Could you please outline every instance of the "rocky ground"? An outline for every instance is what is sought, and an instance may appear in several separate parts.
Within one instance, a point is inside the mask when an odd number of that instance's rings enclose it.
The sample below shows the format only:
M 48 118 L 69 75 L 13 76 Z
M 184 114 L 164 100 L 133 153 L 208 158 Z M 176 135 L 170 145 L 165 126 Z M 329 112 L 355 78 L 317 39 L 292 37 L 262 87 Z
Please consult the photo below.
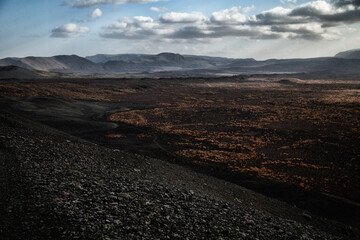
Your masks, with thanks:
M 115 149 L 108 149 L 73 137 L 7 112 L 0 112 L 0 190 L 1 194 L 0 225 L 0 239 L 343 239 L 358 238 L 358 229 L 349 226 L 319 218 L 287 204 L 263 196 L 233 184 L 193 172 L 189 169 L 158 160 L 149 158 Z

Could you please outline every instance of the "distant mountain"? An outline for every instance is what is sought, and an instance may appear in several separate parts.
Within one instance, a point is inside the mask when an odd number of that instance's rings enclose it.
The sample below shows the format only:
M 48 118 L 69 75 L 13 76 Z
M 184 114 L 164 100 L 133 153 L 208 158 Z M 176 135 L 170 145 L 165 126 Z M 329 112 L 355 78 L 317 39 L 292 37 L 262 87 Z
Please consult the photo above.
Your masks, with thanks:
M 107 54 L 97 54 L 93 56 L 89 56 L 85 57 L 87 59 L 95 63 L 105 63 L 109 61 L 120 61 L 127 62 L 134 61 L 151 56 L 152 55 L 140 54 L 113 54 L 115 55 Z
M 96 64 L 91 61 L 76 55 L 60 55 L 52 57 L 37 57 L 15 58 L 6 58 L 0 60 L 0 66 L 7 66 L 11 65 L 20 67 L 28 69 L 33 69 L 37 70 L 53 72 L 72 73 L 96 73 L 102 71 L 102 67 Z
M 174 53 L 169 53 L 165 52 L 157 55 L 133 54 L 121 54 L 113 55 L 99 54 L 92 56 L 87 56 L 86 59 L 102 65 L 105 71 L 110 72 L 125 73 L 148 72 L 177 71 L 181 71 L 195 69 L 206 69 L 225 65 L 230 63 L 232 59 L 216 57 L 199 56 L 189 55 L 182 55 Z
M 329 58 L 320 58 L 298 59 L 272 59 L 264 61 L 250 61 L 246 62 L 237 60 L 235 61 L 226 68 L 226 70 L 231 71 L 247 73 L 314 73 L 349 74 L 360 74 L 360 59 L 346 59 L 327 57 Z
M 183 55 L 166 52 L 155 55 L 135 54 L 121 54 L 113 55 L 99 54 L 84 58 L 74 55 L 62 55 L 51 57 L 6 58 L 0 60 L 0 66 L 15 66 L 27 69 L 44 71 L 49 72 L 83 74 L 113 74 L 136 73 L 199 74 L 247 74 L 288 73 L 312 73 L 335 74 L 355 74 L 360 75 L 360 56 L 360 50 L 352 50 L 337 54 L 336 57 L 311 58 L 307 59 L 271 59 L 263 61 L 257 61 L 254 59 L 236 59 L 216 57 L 189 55 Z
M 336 58 L 354 59 L 360 59 L 360 49 L 356 49 L 352 50 L 341 52 L 335 55 Z

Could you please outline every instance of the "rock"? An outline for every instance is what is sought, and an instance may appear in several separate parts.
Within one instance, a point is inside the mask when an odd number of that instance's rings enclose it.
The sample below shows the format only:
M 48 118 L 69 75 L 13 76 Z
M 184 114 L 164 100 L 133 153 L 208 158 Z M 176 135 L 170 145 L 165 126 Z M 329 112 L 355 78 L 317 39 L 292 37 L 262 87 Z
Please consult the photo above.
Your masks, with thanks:
M 120 193 L 119 196 L 126 199 L 131 199 L 131 196 L 127 193 Z
M 304 218 L 307 220 L 311 221 L 312 219 L 312 217 L 308 214 L 307 213 L 303 213 L 302 216 Z

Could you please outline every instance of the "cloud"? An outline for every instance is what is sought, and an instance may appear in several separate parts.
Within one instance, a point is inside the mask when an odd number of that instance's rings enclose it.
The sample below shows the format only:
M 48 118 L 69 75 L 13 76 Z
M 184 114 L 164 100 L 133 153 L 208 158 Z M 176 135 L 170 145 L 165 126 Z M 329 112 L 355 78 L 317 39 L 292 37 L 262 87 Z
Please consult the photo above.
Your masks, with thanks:
M 247 7 L 241 8 L 242 13 L 243 12 L 244 13 L 248 13 L 254 10 L 256 8 L 254 7 L 256 6 L 252 5 Z
M 351 5 L 356 6 L 360 6 L 360 0 L 332 0 L 332 3 L 335 5 L 340 7 L 343 6 Z
M 348 23 L 352 23 L 360 21 L 360 8 L 355 5 L 354 4 L 359 4 L 355 1 L 351 1 L 355 3 L 353 4 L 345 4 L 345 1 L 341 1 L 342 5 L 335 3 L 332 4 L 325 1 L 317 1 L 313 2 L 310 2 L 299 6 L 293 9 L 289 16 L 301 17 L 309 22 L 321 22 L 326 26 L 330 24 L 335 25 L 334 23 L 340 24 L 348 22 Z
M 280 33 L 284 33 L 287 34 L 287 38 L 292 39 L 297 39 L 316 40 L 326 39 L 331 40 L 336 39 L 336 35 L 332 33 L 330 33 L 325 29 L 322 28 L 321 24 L 298 24 L 296 25 L 285 25 L 273 26 L 271 27 L 271 31 Z
M 152 18 L 148 17 L 141 16 L 137 16 L 132 18 L 124 18 L 115 23 L 109 25 L 103 28 L 101 32 L 100 31 L 100 36 L 105 38 L 124 39 L 148 39 L 153 37 L 160 36 L 171 33 L 173 30 L 163 26 L 158 22 L 154 21 Z
M 214 23 L 230 25 L 237 24 L 245 23 L 247 20 L 247 16 L 240 12 L 240 8 L 238 7 L 232 7 L 231 9 L 227 9 L 212 13 L 211 17 L 211 21 Z M 251 11 L 247 9 L 246 9 L 245 11 Z
M 102 11 L 98 8 L 97 8 L 92 12 L 91 17 L 92 18 L 97 18 L 102 16 Z
M 168 9 L 169 8 L 163 7 L 160 8 L 156 7 L 150 7 L 149 10 L 156 12 L 166 12 Z
M 346 4 L 340 5 L 336 3 L 330 3 L 320 0 L 306 3 L 295 7 L 291 9 L 289 8 L 276 7 L 276 8 L 263 12 L 251 18 L 251 24 L 263 25 L 286 24 L 318 23 L 322 23 L 324 27 L 329 26 L 334 26 L 345 23 L 352 23 L 360 21 L 360 8 L 350 4 Z
M 258 26 L 223 24 L 212 24 L 209 20 L 201 21 L 204 18 L 190 18 L 186 17 L 184 21 L 184 15 L 178 15 L 182 17 L 178 17 L 172 18 L 172 21 L 155 20 L 148 17 L 139 16 L 132 18 L 124 18 L 103 28 L 99 35 L 105 38 L 122 39 L 152 39 L 158 41 L 166 41 L 183 40 L 203 42 L 209 39 L 218 39 L 218 38 L 234 36 L 239 37 L 249 37 L 253 39 L 276 39 L 282 37 L 282 33 L 275 33 L 270 31 L 270 27 L 264 26 Z M 185 22 L 185 24 L 176 24 L 174 23 Z M 171 16 L 178 16 L 176 13 Z
M 301 5 L 293 9 L 289 15 L 292 16 L 315 17 L 317 17 L 325 15 L 334 15 L 343 11 L 342 9 L 338 8 L 332 4 L 322 0 L 320 1 L 309 2 Z
M 297 0 L 280 0 L 281 3 L 286 4 L 296 4 L 297 2 Z
M 217 11 L 212 13 L 209 18 L 198 12 L 187 13 L 181 12 L 168 12 L 160 15 L 158 19 L 154 19 L 147 17 L 143 17 L 125 18 L 115 23 L 109 25 L 103 28 L 100 35 L 105 38 L 130 39 L 151 39 L 157 41 L 173 41 L 177 40 L 194 42 L 195 41 L 203 42 L 207 40 L 218 39 L 229 37 L 244 37 L 252 39 L 302 39 L 314 41 L 323 39 L 330 40 L 338 39 L 341 35 L 343 30 L 350 24 L 360 22 L 360 10 L 359 1 L 355 0 L 340 0 L 328 2 L 323 0 L 308 2 L 297 6 L 277 7 L 252 16 L 246 15 L 251 8 L 234 7 Z
M 71 22 L 76 23 L 86 23 L 96 21 L 97 18 L 101 17 L 103 13 L 102 12 L 99 8 L 96 8 L 94 11 L 89 14 L 88 13 L 88 18 L 82 19 L 72 19 Z
M 207 19 L 202 13 L 196 12 L 189 13 L 173 12 L 168 12 L 170 13 L 166 13 L 160 16 L 160 22 L 165 23 L 190 23 L 203 22 L 207 20 Z
M 290 24 L 303 23 L 304 21 L 303 19 L 299 18 L 292 18 L 288 15 L 290 14 L 292 10 L 287 8 L 279 7 L 277 7 L 270 10 L 264 11 L 256 16 L 252 16 L 249 21 L 250 24 L 255 25 L 269 25 L 286 24 Z
M 56 27 L 52 30 L 51 38 L 52 37 L 57 38 L 71 38 L 80 36 L 82 33 L 86 33 L 89 32 L 89 28 L 87 27 L 81 27 L 76 24 L 72 23 L 69 23 L 64 25 Z
M 103 5 L 106 4 L 119 4 L 138 3 L 149 3 L 163 1 L 167 1 L 165 0 L 67 0 L 63 2 L 63 5 L 79 8 L 86 8 Z
M 168 38 L 179 39 L 196 39 L 200 40 L 205 39 L 216 39 L 226 37 L 248 37 L 252 39 L 277 39 L 282 37 L 282 33 L 274 33 L 270 31 L 270 28 L 266 27 L 252 27 L 244 25 L 242 26 L 235 26 L 227 25 L 223 26 L 215 25 L 217 26 L 205 27 L 199 27 L 189 26 L 181 28 L 169 35 L 164 36 Z

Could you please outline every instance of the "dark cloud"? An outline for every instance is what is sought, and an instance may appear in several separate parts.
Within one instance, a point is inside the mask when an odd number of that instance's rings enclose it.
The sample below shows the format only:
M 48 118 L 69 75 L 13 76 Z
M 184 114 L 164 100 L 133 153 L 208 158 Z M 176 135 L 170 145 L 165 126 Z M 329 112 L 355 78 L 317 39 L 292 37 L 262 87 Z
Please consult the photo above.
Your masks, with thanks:
M 340 7 L 349 5 L 360 6 L 360 0 L 332 0 L 332 3 L 336 6 Z
M 281 34 L 265 31 L 262 29 L 245 26 L 240 28 L 229 26 L 211 26 L 206 29 L 204 29 L 197 27 L 190 26 L 179 29 L 173 33 L 166 36 L 167 38 L 178 39 L 208 39 L 212 38 L 235 37 L 248 37 L 252 39 L 277 39 L 281 38 Z
M 123 31 L 104 31 L 100 33 L 100 36 L 105 38 L 118 39 L 130 39 L 137 40 L 148 39 L 152 37 L 152 36 L 156 36 L 155 32 L 151 30 L 139 30 L 141 31 L 132 32 L 134 33 Z
M 343 9 L 337 4 L 329 4 L 323 1 L 320 1 L 311 3 L 293 9 L 289 15 L 291 17 L 301 17 L 305 20 L 309 22 L 323 22 L 325 27 L 328 22 L 339 22 L 339 24 L 346 22 L 351 23 L 355 22 L 360 21 L 360 9 L 356 9 L 354 4 L 351 5 L 354 6 L 354 9 Z M 315 4 L 320 3 L 322 4 Z
M 319 40 L 323 39 L 321 33 L 315 31 L 303 26 L 296 28 L 293 27 L 288 25 L 282 25 L 280 26 L 273 26 L 271 27 L 271 31 L 275 32 L 288 33 L 295 33 L 295 35 L 289 35 L 288 38 L 293 39 L 298 39 L 315 40 Z
M 166 37 L 170 38 L 179 39 L 187 39 L 206 38 L 212 38 L 211 34 L 207 34 L 201 29 L 197 27 L 193 26 L 187 26 L 179 29 L 173 33 L 167 35 Z
M 259 14 L 255 16 L 255 19 L 250 19 L 249 24 L 254 25 L 272 25 L 293 24 L 297 24 L 304 23 L 308 22 L 308 19 L 300 18 L 295 18 L 291 16 L 290 17 L 291 12 L 289 9 L 277 8 L 270 11 L 264 12 Z
M 272 32 L 284 33 L 284 37 L 291 39 L 297 39 L 299 38 L 309 40 L 334 39 L 339 36 L 338 31 L 333 31 L 327 30 L 332 28 L 339 27 L 358 22 L 360 22 L 360 7 L 358 7 L 360 0 L 358 1 L 334 1 L 330 3 L 323 1 L 315 1 L 306 3 L 290 9 L 279 7 L 261 13 L 250 19 L 249 24 L 253 26 L 270 26 Z
M 323 15 L 318 17 L 318 18 L 320 21 L 325 23 L 330 22 L 338 22 L 340 25 L 343 21 L 343 23 L 352 23 L 359 22 L 360 20 L 360 10 L 351 10 L 353 11 L 349 11 L 342 13 L 331 15 Z

